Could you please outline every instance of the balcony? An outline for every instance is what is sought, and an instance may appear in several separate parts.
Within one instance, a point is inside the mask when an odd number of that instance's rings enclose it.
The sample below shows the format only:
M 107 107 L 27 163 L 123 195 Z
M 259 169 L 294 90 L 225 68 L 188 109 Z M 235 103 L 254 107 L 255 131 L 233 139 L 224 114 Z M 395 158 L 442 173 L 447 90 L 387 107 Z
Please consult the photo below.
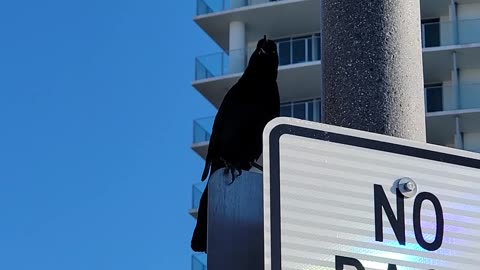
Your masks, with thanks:
M 231 21 L 237 21 L 248 22 L 248 30 L 246 34 L 246 40 L 250 42 L 257 40 L 265 34 L 275 37 L 282 37 L 294 35 L 300 33 L 312 33 L 320 31 L 320 1 L 316 0 L 285 0 L 279 1 L 257 0 L 233 0 L 246 3 L 234 6 L 230 5 L 228 0 L 198 0 L 197 11 L 197 15 L 193 20 L 224 50 L 229 51 L 229 26 Z M 282 14 L 280 20 L 278 14 Z
M 475 84 L 463 83 L 459 85 L 458 108 L 453 104 L 454 96 L 454 92 L 451 85 L 440 85 L 430 86 L 425 88 L 427 127 L 427 137 L 429 142 L 441 145 L 451 145 L 455 131 L 455 117 L 460 116 L 462 125 L 462 131 L 474 133 L 480 132 L 480 125 L 478 124 L 480 120 L 480 84 Z M 320 122 L 320 99 L 310 99 L 305 101 L 295 102 L 289 102 L 281 104 L 281 116 L 292 117 L 313 121 Z M 208 144 L 214 120 L 214 116 L 200 119 L 194 121 L 194 135 L 192 149 L 205 159 L 208 149 Z
M 202 182 L 197 183 L 193 185 L 192 186 L 192 205 L 190 210 L 189 211 L 190 214 L 195 218 L 197 218 L 199 205 L 202 194 L 206 186 L 207 182 L 208 181 L 204 181 Z
M 196 253 L 192 255 L 192 270 L 207 270 L 207 255 L 203 253 Z
M 208 152 L 208 146 L 215 117 L 211 116 L 212 117 L 207 117 L 195 120 L 194 119 L 193 126 L 193 143 L 191 147 L 198 155 L 205 159 Z
M 213 125 L 214 121 L 214 117 L 207 117 L 194 120 L 193 127 L 193 140 L 192 149 L 199 155 L 204 158 L 206 157 L 208 150 L 208 143 L 210 139 L 211 132 Z
M 232 50 L 227 53 L 225 52 L 220 52 L 198 57 L 195 60 L 195 80 L 201 80 L 223 76 L 238 73 L 243 73 L 244 68 L 248 62 L 248 59 L 255 49 L 250 47 L 246 49 Z M 235 65 L 239 66 L 241 68 L 235 68 Z M 234 63 L 236 59 L 236 63 Z
M 280 116 L 291 117 L 306 120 L 320 122 L 320 99 L 311 99 L 309 100 L 283 103 L 280 108 Z M 214 120 L 214 116 L 208 117 L 199 119 L 194 121 L 193 126 L 194 133 L 192 149 L 203 158 L 205 159 L 208 151 L 208 145 Z
M 480 84 L 472 84 L 464 83 L 459 85 L 458 106 L 454 104 L 455 94 L 451 85 L 439 85 L 425 88 L 427 107 L 426 119 L 427 129 L 427 142 L 443 145 L 453 145 L 454 141 L 454 136 L 456 132 L 456 118 L 459 117 L 461 132 L 467 133 L 480 133 Z
M 318 96 L 321 85 L 321 79 L 320 50 L 321 42 L 319 33 L 310 35 L 277 40 L 277 44 L 279 57 L 279 73 L 277 82 L 279 86 L 280 94 L 282 101 L 295 100 Z M 254 50 L 254 48 L 249 48 L 245 50 L 235 50 L 227 53 L 223 52 L 197 57 L 195 61 L 195 79 L 193 86 L 209 101 L 218 108 L 225 94 L 239 78 L 248 62 L 248 58 Z
M 422 23 L 422 46 L 426 48 L 457 45 L 476 44 L 480 43 L 480 19 L 470 19 L 468 20 L 458 20 L 457 25 L 457 35 L 454 34 L 455 25 L 454 22 L 449 21 L 443 22 L 430 22 Z
M 454 37 L 453 30 L 454 26 L 452 22 L 442 22 L 426 23 L 422 24 L 422 30 L 423 60 L 424 80 L 426 83 L 433 82 L 446 81 L 450 80 L 453 67 L 453 59 L 452 52 L 456 51 L 457 62 L 458 68 L 465 69 L 478 68 L 480 61 L 480 19 L 474 19 L 470 20 L 462 20 L 458 21 L 458 37 Z
M 280 109 L 280 116 L 285 117 L 291 117 L 299 119 L 317 122 L 321 121 L 320 109 L 321 103 L 319 99 L 312 99 L 310 100 L 294 102 L 289 102 L 281 104 Z
M 458 93 L 458 107 L 454 102 L 456 98 L 452 85 L 445 85 L 439 84 L 434 86 L 430 86 L 425 88 L 427 109 L 427 113 L 432 113 L 442 111 L 446 112 L 450 111 L 465 110 L 480 109 L 480 84 L 472 84 L 464 83 L 459 85 Z
M 238 8 L 249 6 L 264 4 L 271 2 L 276 2 L 281 0 L 197 0 L 197 5 L 196 14 L 197 16 L 229 10 L 233 9 Z

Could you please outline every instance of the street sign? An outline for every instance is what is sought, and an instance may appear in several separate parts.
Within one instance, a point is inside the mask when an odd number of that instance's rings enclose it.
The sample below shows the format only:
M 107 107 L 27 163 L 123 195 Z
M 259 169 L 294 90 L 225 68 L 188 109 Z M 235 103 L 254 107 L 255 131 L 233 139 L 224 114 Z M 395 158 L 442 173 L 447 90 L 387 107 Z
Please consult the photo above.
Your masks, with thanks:
M 294 269 L 337 270 L 345 269 L 418 270 L 480 270 L 480 154 L 365 132 L 288 118 L 277 118 L 268 124 L 264 133 L 264 245 L 266 270 Z

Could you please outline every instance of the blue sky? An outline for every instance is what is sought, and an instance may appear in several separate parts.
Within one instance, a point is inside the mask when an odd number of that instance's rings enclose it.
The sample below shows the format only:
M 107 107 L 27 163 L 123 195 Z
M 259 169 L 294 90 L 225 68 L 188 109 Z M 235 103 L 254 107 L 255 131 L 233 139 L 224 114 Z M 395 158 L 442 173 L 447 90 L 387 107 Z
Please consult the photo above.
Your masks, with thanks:
M 192 20 L 195 10 L 195 1 L 127 0 L 17 0 L 0 2 L 0 269 L 16 270 L 135 269 L 190 269 L 190 237 L 195 221 L 186 213 L 191 204 L 191 185 L 199 180 L 203 162 L 190 148 L 192 137 L 192 121 L 196 118 L 215 114 L 215 109 L 192 88 L 195 56 L 217 52 L 218 48 Z

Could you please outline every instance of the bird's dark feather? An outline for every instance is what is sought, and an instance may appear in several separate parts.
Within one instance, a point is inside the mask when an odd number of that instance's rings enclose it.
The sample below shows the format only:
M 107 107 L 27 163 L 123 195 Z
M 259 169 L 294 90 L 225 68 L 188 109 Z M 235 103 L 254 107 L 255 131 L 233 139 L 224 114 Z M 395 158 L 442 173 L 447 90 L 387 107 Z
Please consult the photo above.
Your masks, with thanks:
M 262 135 L 265 125 L 274 118 L 279 116 L 280 106 L 280 101 L 277 83 L 278 57 L 275 43 L 265 38 L 258 42 L 256 49 L 250 58 L 249 63 L 244 73 L 237 83 L 228 91 L 224 98 L 215 118 L 204 169 L 202 176 L 202 181 L 219 169 L 225 167 L 227 163 L 236 170 L 251 170 L 251 163 L 257 160 L 262 152 Z M 200 203 L 197 223 L 192 240 L 192 249 L 196 251 L 206 251 L 206 223 L 208 186 L 202 195 Z

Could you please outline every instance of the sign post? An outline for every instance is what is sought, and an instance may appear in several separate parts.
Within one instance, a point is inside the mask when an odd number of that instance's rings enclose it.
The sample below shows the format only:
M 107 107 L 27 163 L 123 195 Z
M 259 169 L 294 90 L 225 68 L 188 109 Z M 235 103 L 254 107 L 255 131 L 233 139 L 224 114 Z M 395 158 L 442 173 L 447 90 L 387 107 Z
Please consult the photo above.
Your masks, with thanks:
M 265 270 L 296 269 L 316 269 L 329 270 L 358 269 L 411 270 L 415 269 L 456 270 L 477 270 L 480 266 L 480 154 L 372 133 L 288 118 L 277 118 L 268 124 L 264 132 L 264 150 L 263 154 L 264 176 L 264 244 Z

